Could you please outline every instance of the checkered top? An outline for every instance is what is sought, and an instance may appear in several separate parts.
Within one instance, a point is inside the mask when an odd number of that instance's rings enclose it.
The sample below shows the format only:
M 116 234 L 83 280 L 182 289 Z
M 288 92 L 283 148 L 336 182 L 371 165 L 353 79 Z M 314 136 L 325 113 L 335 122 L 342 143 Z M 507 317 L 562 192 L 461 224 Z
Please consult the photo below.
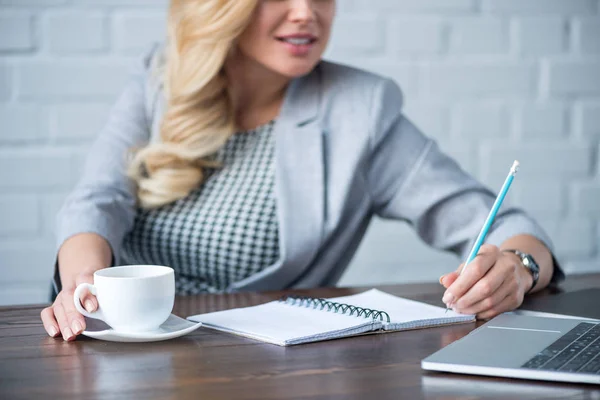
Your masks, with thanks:
M 176 290 L 178 294 L 192 294 L 206 292 L 221 292 L 234 282 L 247 278 L 273 264 L 279 259 L 278 230 L 274 192 L 274 139 L 272 135 L 273 121 L 256 129 L 233 135 L 215 158 L 222 163 L 222 167 L 209 172 L 205 183 L 186 197 L 166 206 L 151 210 L 138 209 L 133 230 L 126 235 L 123 245 L 123 259 L 126 264 L 153 264 L 172 266 L 176 275 Z

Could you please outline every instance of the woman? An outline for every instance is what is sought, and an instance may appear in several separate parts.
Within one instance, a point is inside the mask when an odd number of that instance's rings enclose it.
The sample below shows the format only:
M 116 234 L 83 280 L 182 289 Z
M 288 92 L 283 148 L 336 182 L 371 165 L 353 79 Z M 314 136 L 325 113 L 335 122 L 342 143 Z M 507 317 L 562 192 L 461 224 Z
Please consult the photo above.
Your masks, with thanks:
M 320 61 L 329 38 L 335 11 L 335 0 L 172 0 L 169 13 L 167 46 L 152 50 L 126 88 L 93 147 L 82 178 L 59 214 L 58 281 L 62 288 L 54 303 L 41 313 L 48 334 L 72 340 L 86 328 L 84 318 L 73 309 L 73 290 L 80 282 L 92 282 L 93 271 L 117 264 L 147 263 L 169 265 L 176 269 L 178 294 L 333 285 L 346 268 L 373 215 L 407 221 L 429 245 L 465 256 L 492 204 L 495 196 L 466 174 L 408 121 L 401 111 L 402 95 L 395 83 L 367 72 Z M 464 274 L 450 273 L 439 280 L 447 289 L 443 301 L 458 311 L 488 318 L 521 305 L 524 293 L 541 289 L 551 281 L 554 267 L 547 236 L 522 212 L 512 209 L 501 212 L 478 257 Z M 505 249 L 517 249 L 535 259 L 541 270 L 537 283 L 516 254 Z M 89 311 L 97 307 L 96 299 L 89 294 L 82 302 Z

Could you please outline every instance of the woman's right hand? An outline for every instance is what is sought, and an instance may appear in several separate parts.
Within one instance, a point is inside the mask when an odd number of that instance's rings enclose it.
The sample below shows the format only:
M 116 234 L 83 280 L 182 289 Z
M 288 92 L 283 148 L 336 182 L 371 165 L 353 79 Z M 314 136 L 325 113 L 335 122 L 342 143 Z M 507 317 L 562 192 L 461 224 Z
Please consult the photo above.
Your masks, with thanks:
M 44 327 L 48 334 L 52 337 L 57 337 L 60 333 L 65 341 L 71 341 L 75 339 L 77 335 L 84 331 L 86 326 L 84 317 L 76 309 L 74 303 L 74 292 L 77 286 L 82 283 L 88 283 L 93 284 L 93 271 L 79 273 L 73 282 L 64 286 L 52 305 L 42 310 L 41 317 Z M 97 298 L 90 293 L 88 291 L 80 301 L 88 312 L 93 312 L 98 308 Z

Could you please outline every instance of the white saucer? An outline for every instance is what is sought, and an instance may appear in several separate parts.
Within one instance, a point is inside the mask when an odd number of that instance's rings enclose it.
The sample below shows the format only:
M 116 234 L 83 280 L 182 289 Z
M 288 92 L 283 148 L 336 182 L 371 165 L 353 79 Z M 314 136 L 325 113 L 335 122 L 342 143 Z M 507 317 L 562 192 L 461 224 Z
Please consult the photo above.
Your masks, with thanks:
M 182 336 L 195 330 L 200 327 L 203 323 L 195 323 L 171 314 L 169 317 L 157 330 L 145 332 L 120 332 L 113 329 L 102 321 L 96 319 L 86 318 L 86 330 L 81 333 L 84 335 L 96 339 L 115 342 L 149 342 L 166 340 Z

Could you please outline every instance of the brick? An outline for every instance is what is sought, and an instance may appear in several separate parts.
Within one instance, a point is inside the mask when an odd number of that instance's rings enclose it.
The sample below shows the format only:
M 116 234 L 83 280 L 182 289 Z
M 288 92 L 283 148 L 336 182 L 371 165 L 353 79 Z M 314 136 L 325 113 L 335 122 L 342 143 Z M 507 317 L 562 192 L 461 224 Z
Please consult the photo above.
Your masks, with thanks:
M 0 6 L 8 5 L 13 6 L 54 6 L 66 4 L 68 0 L 0 0 Z
M 339 17 L 336 22 L 333 29 L 330 45 L 334 52 L 345 51 L 350 51 L 353 53 L 366 53 L 371 54 L 383 52 L 386 40 L 385 35 L 385 22 L 375 16 L 344 16 Z
M 584 103 L 576 106 L 575 116 L 577 133 L 581 136 L 593 138 L 594 137 L 600 137 L 600 103 Z
M 71 186 L 73 181 L 72 175 L 77 173 L 73 166 L 72 156 L 66 152 L 42 150 L 23 150 L 17 151 L 13 149 L 5 149 L 0 154 L 0 192 L 5 193 L 5 189 L 29 189 L 39 191 L 45 189 L 52 189 L 67 188 Z
M 377 0 L 377 9 L 381 11 L 417 12 L 426 12 L 445 13 L 450 12 L 454 13 L 459 12 L 459 13 L 472 12 L 476 11 L 477 4 L 475 0 L 388 0 Z M 359 10 L 373 10 L 373 0 L 355 0 L 355 8 Z
M 517 109 L 515 113 L 515 126 L 518 136 L 526 140 L 551 139 L 558 139 L 567 136 L 568 132 L 566 114 L 566 109 L 561 105 L 534 105 L 528 104 Z
M 34 235 L 39 231 L 39 213 L 37 200 L 35 195 L 20 195 L 0 194 L 0 229 L 0 236 L 11 236 L 11 237 L 29 234 Z
M 158 6 L 167 7 L 169 2 L 168 0 L 77 0 L 77 5 L 107 6 L 137 6 L 147 8 L 150 6 Z
M 35 105 L 6 104 L 8 105 L 0 105 L 0 143 L 5 142 L 30 142 L 40 140 L 44 135 L 45 126 L 42 122 L 43 114 L 39 107 Z
M 508 120 L 507 113 L 503 107 L 495 102 L 491 104 L 465 104 L 455 107 L 453 118 L 453 131 L 458 133 L 459 136 L 467 138 L 494 137 L 509 137 Z
M 530 142 L 518 144 L 495 143 L 484 146 L 480 155 L 482 163 L 485 168 L 485 181 L 499 187 L 505 179 L 510 167 L 515 159 L 520 161 L 521 165 L 518 176 L 520 181 L 528 182 L 543 178 L 566 179 L 576 177 L 585 177 L 591 174 L 593 163 L 593 150 L 588 143 L 572 143 L 560 141 L 554 142 L 541 141 L 536 143 Z
M 588 258 L 595 253 L 596 245 L 596 238 L 593 221 L 587 219 L 583 219 L 571 217 L 563 219 L 550 219 L 541 221 L 542 227 L 546 229 L 554 245 L 559 258 Z
M 600 218 L 600 183 L 577 183 L 574 188 L 576 200 L 575 203 L 576 210 L 578 214 L 590 218 L 588 217 Z
M 10 306 L 32 304 L 45 304 L 49 302 L 49 287 L 48 280 L 43 281 L 20 283 L 12 283 L 0 285 L 0 305 Z
M 450 33 L 451 31 L 449 50 L 452 53 L 475 53 L 484 54 L 503 53 L 508 52 L 509 44 L 508 26 L 505 20 L 494 18 L 480 18 L 464 18 L 456 19 L 451 22 Z
M 444 42 L 443 38 L 445 29 L 443 24 L 439 18 L 425 17 L 413 17 L 411 18 L 393 18 L 390 20 L 389 41 L 389 45 L 394 53 L 403 54 L 423 54 L 432 54 L 440 52 L 444 49 Z
M 464 97 L 497 96 L 501 95 L 506 96 L 526 96 L 534 94 L 536 83 L 536 71 L 532 65 L 526 64 L 476 63 L 457 62 L 447 64 L 441 63 L 431 66 L 426 73 L 428 77 L 428 94 L 435 96 Z
M 551 95 L 596 95 L 600 94 L 600 81 L 599 76 L 600 66 L 600 62 L 596 61 L 583 62 L 581 61 L 552 61 L 547 64 L 549 80 L 548 89 Z
M 593 13 L 596 9 L 595 0 L 482 0 L 482 10 L 486 12 L 516 14 L 582 14 Z
M 45 16 L 43 37 L 51 51 L 58 53 L 74 53 L 104 50 L 107 46 L 106 19 L 104 13 L 87 10 L 85 11 L 67 11 L 53 12 Z
M 352 13 L 355 8 L 355 3 L 354 5 L 355 0 L 348 0 L 346 1 L 342 1 L 336 2 L 336 15 L 338 15 L 342 13 Z
M 2 260 L 2 267 L 3 272 L 0 276 L 0 284 L 14 284 L 26 282 L 45 282 L 44 286 L 47 294 L 49 294 L 51 276 L 53 271 L 52 264 L 55 254 L 54 247 L 39 239 L 32 238 L 24 241 L 4 241 L 0 247 L 0 260 Z
M 130 62 L 88 61 L 74 61 L 36 62 L 32 61 L 22 64 L 18 70 L 19 98 L 24 99 L 45 99 L 56 100 L 75 99 L 79 100 L 86 99 L 96 100 L 101 99 L 108 99 L 113 100 L 124 87 L 130 70 Z
M 113 20 L 113 42 L 116 49 L 122 52 L 137 53 L 149 48 L 152 43 L 165 41 L 166 36 L 166 14 L 163 12 L 154 12 L 150 13 L 146 12 L 142 14 L 136 13 L 126 13 L 122 12 L 114 16 Z
M 28 50 L 34 47 L 32 20 L 30 13 L 20 12 L 4 12 L 0 12 L 0 51 L 24 50 Z
M 362 68 L 372 72 L 394 80 L 400 87 L 406 100 L 416 97 L 416 93 L 418 92 L 418 73 L 413 65 L 405 63 L 375 63 L 362 61 L 346 60 L 339 58 L 336 61 L 344 63 L 344 61 L 359 68 Z
M 431 104 L 415 103 L 409 99 L 407 105 L 404 109 L 404 112 L 409 119 L 422 131 L 427 135 L 437 139 L 450 136 L 450 113 L 447 106 L 439 104 Z
M 10 99 L 12 95 L 13 88 L 12 87 L 11 70 L 8 66 L 0 64 L 0 101 L 6 101 Z
M 600 17 L 595 17 L 593 18 L 581 18 L 577 20 L 574 25 L 575 36 L 577 40 L 579 50 L 583 53 L 596 54 L 600 53 Z
M 88 141 L 94 138 L 106 123 L 108 118 L 110 107 L 108 104 L 74 104 L 70 103 L 53 106 L 49 112 L 50 116 L 50 136 L 56 139 L 74 141 L 72 140 Z
M 600 162 L 597 162 L 596 167 L 596 174 L 599 178 L 600 176 Z M 600 155 L 600 144 L 598 144 L 598 146 L 594 149 L 597 156 Z M 600 227 L 600 224 L 599 225 Z
M 564 52 L 567 46 L 567 37 L 568 27 L 566 21 L 560 17 L 519 17 L 515 22 L 518 53 L 525 55 L 535 55 L 558 54 Z

